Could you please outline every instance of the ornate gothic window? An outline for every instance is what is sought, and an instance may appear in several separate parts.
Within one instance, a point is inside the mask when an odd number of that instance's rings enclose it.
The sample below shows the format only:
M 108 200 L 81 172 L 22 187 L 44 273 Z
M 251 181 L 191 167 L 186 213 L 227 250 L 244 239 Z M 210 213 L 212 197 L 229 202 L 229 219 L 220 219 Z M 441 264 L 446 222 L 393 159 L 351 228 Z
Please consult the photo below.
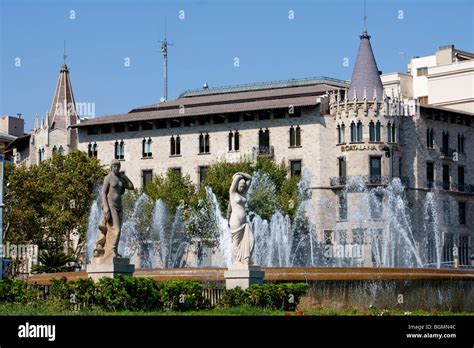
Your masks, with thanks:
M 152 141 L 150 137 L 146 138 L 143 138 L 142 143 L 142 156 L 143 158 L 152 157 Z
M 124 142 L 122 139 L 120 142 L 118 141 L 115 142 L 115 159 L 124 159 Z

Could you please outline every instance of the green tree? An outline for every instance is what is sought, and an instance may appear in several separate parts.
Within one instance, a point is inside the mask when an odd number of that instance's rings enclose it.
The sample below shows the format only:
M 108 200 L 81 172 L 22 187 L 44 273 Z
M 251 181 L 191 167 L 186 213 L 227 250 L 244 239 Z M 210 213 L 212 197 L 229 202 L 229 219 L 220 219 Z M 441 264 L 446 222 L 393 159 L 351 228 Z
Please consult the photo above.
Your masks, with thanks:
M 94 198 L 97 185 L 105 176 L 106 171 L 95 157 L 89 158 L 83 151 L 74 151 L 64 157 L 57 153 L 39 164 L 28 167 L 24 165 L 7 167 L 5 175 L 7 183 L 5 201 L 5 240 L 19 244 L 28 243 L 37 244 L 40 250 L 57 251 L 67 246 L 67 252 L 77 258 L 84 244 L 87 229 L 89 210 Z M 73 249 L 72 238 L 74 234 L 79 240 L 77 248 Z

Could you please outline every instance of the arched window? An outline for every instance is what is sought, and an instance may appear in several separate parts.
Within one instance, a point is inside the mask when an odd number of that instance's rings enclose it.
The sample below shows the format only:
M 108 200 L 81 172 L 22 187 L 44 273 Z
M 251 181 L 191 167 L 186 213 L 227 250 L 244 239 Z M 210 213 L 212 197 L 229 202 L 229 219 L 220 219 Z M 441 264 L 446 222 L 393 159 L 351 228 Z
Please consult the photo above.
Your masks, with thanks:
M 205 135 L 201 133 L 199 136 L 199 153 L 209 153 L 209 134 L 205 134 Z
M 233 151 L 234 149 L 234 135 L 232 131 L 230 131 L 228 135 L 228 151 Z
M 381 126 L 380 121 L 377 121 L 375 127 L 375 141 L 380 142 L 381 140 Z
M 97 150 L 98 146 L 97 143 L 94 143 L 92 147 L 92 153 L 94 157 L 97 157 L 98 153 L 98 148 Z
M 342 143 L 341 139 L 342 141 L 341 136 L 341 127 L 338 123 L 337 128 L 338 144 L 341 144 Z
M 372 121 L 370 121 L 369 126 L 369 141 L 371 142 L 375 141 L 375 129 L 374 122 Z
M 259 147 L 262 148 L 269 148 L 269 131 L 267 128 L 264 132 L 261 128 L 259 131 Z
M 92 145 L 90 142 L 88 145 L 88 157 L 92 157 L 93 156 L 92 151 Z M 54 149 L 53 150 L 54 152 Z
M 395 143 L 397 142 L 397 127 L 394 123 L 392 126 L 392 142 Z
M 296 133 L 295 135 L 296 139 L 295 140 L 296 146 L 301 146 L 301 128 L 298 126 L 297 125 L 295 132 Z
M 296 143 L 295 134 L 295 130 L 293 126 L 291 126 L 289 131 L 290 141 L 290 147 L 294 147 Z
M 388 122 L 387 127 L 387 142 L 392 142 L 392 127 L 390 122 Z
M 176 140 L 176 155 L 180 155 L 181 153 L 180 148 L 181 150 L 180 141 L 180 137 L 181 136 L 177 135 Z
M 170 139 L 170 155 L 180 155 L 180 137 L 178 134 L 175 138 L 173 135 Z
M 142 157 L 152 157 L 152 141 L 150 137 L 148 139 L 144 138 L 143 137 L 142 144 Z
M 52 149 L 53 154 L 54 153 L 57 152 L 57 147 L 54 145 Z
M 464 135 L 459 133 L 458 136 L 458 153 L 464 154 L 464 145 L 465 139 Z
M 173 135 L 170 139 L 170 155 L 176 155 L 176 142 L 174 137 Z
M 204 135 L 201 133 L 199 136 L 199 153 L 203 153 L 205 152 L 204 149 Z
M 357 140 L 358 142 L 362 142 L 363 140 L 363 126 L 361 121 L 358 121 L 357 126 Z
M 346 142 L 345 137 L 345 124 L 343 123 L 342 122 L 340 130 L 341 134 L 340 133 L 341 144 L 344 144 Z
M 356 142 L 357 140 L 357 132 L 356 127 L 354 122 L 352 121 L 350 126 L 351 138 L 351 142 Z
M 115 159 L 124 159 L 124 142 L 122 139 L 120 142 L 116 141 L 115 144 Z
M 238 131 L 235 131 L 234 136 L 234 149 L 235 151 L 239 151 L 240 147 L 240 135 Z
M 237 131 L 234 132 L 230 131 L 228 137 L 229 151 L 239 151 L 239 132 Z
M 65 153 L 65 151 L 63 147 L 62 146 L 61 144 L 58 150 L 58 152 L 62 157 Z

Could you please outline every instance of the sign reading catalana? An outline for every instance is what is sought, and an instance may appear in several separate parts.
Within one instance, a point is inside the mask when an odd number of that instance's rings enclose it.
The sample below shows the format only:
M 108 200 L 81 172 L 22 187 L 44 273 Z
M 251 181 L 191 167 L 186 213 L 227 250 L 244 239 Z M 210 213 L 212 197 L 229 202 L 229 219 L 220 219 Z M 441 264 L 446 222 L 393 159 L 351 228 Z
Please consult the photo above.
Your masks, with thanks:
M 354 144 L 350 145 L 343 145 L 339 148 L 341 148 L 341 152 L 354 151 L 365 151 L 363 150 L 374 151 L 378 150 L 381 151 L 385 151 L 385 145 L 377 145 L 379 146 L 372 144 Z M 400 147 L 398 146 L 392 146 L 392 150 L 395 151 L 400 151 Z

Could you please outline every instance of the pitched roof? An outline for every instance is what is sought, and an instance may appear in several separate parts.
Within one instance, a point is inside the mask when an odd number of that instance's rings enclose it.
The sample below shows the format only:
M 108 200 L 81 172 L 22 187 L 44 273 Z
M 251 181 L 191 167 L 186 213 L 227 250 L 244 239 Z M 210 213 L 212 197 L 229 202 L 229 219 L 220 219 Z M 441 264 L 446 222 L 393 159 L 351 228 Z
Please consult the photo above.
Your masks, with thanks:
M 79 118 L 77 114 L 76 106 L 69 75 L 69 71 L 67 65 L 63 64 L 60 71 L 59 77 L 55 91 L 50 111 L 48 115 L 48 123 L 51 128 L 67 129 L 68 126 L 76 124 Z
M 382 97 L 383 93 L 383 87 L 380 76 L 370 42 L 370 37 L 367 33 L 367 31 L 363 31 L 362 35 L 360 35 L 360 44 L 352 76 L 348 93 L 348 99 L 353 99 L 355 93 L 358 100 L 362 100 L 364 97 L 364 89 L 368 101 L 372 101 L 374 96 L 374 90 L 375 88 L 379 101 Z
M 331 84 L 328 79 L 325 83 L 321 80 L 315 80 L 310 84 L 305 84 L 275 88 L 274 87 L 245 90 L 240 89 L 228 93 L 229 89 L 223 88 L 227 92 L 199 95 L 195 94 L 179 97 L 178 99 L 136 108 L 125 114 L 111 115 L 82 121 L 74 127 L 80 127 L 121 122 L 129 122 L 179 117 L 193 116 L 262 110 L 269 109 L 287 108 L 291 105 L 296 106 L 313 106 L 319 103 L 318 96 L 323 95 L 327 92 L 341 88 L 347 88 L 347 83 L 337 79 Z

